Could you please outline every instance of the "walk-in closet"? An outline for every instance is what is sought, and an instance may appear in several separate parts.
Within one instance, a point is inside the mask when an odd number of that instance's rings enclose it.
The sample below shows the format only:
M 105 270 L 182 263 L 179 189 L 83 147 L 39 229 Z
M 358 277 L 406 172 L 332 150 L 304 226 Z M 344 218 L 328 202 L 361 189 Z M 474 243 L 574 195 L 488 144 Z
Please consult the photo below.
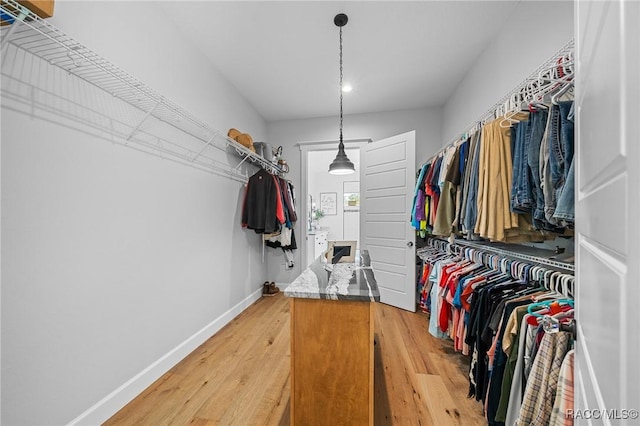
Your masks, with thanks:
M 636 217 L 640 207 L 640 143 L 640 2 L 634 0 L 380 1 L 124 1 L 0 0 L 0 424 L 5 425 L 435 425 L 640 425 L 640 370 L 635 355 L 640 352 L 640 225 Z

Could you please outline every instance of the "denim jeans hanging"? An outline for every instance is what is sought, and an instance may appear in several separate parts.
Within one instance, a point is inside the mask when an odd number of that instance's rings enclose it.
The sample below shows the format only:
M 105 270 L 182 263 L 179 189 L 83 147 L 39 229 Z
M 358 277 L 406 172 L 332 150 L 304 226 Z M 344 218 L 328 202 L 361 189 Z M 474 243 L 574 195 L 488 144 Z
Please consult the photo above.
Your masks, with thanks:
M 528 170 L 531 178 L 532 196 L 533 224 L 535 229 L 548 229 L 545 218 L 544 209 L 544 195 L 541 184 L 541 180 L 539 172 L 540 148 L 548 117 L 548 114 L 546 110 L 541 109 L 530 115 L 531 127 L 531 134 L 527 158 Z
M 574 153 L 574 124 L 570 117 L 573 101 L 564 101 L 552 106 L 550 113 L 549 156 L 549 164 L 553 189 L 553 196 L 545 204 L 545 216 L 552 224 L 558 220 L 553 218 L 558 200 L 569 175 Z
M 531 213 L 533 203 L 532 194 L 532 183 L 530 177 L 528 162 L 528 153 L 532 127 L 530 118 L 515 124 L 516 132 L 516 138 L 514 146 L 513 161 L 513 176 L 511 194 L 511 204 L 510 202 L 511 211 L 515 213 Z

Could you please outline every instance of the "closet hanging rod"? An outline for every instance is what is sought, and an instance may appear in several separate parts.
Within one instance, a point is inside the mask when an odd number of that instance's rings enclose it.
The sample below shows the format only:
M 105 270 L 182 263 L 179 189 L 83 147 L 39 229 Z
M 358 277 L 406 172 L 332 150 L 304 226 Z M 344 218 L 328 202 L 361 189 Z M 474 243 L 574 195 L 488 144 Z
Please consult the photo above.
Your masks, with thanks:
M 471 242 L 469 241 L 456 239 L 453 244 L 454 245 L 463 246 L 494 253 L 499 255 L 511 257 L 557 268 L 568 271 L 575 271 L 575 265 L 570 263 L 555 260 L 543 257 L 521 253 L 513 250 L 507 250 L 487 245 L 491 243 Z M 523 246 L 522 249 L 534 249 L 529 247 Z
M 440 149 L 432 156 L 428 160 L 423 163 L 423 165 L 428 163 L 439 155 L 445 150 L 466 137 L 476 129 L 486 120 L 492 117 L 496 118 L 495 114 L 497 110 L 505 105 L 513 96 L 518 94 L 530 84 L 539 82 L 540 78 L 545 72 L 563 65 L 558 63 L 558 59 L 573 53 L 575 40 L 571 39 L 552 56 L 534 71 L 523 81 L 511 90 L 490 107 L 480 116 L 464 128 L 464 132 Z
M 575 265 L 570 263 L 555 260 L 544 257 L 527 254 L 512 250 L 503 249 L 488 245 L 493 243 L 474 242 L 458 239 L 456 239 L 452 244 L 450 241 L 432 237 L 428 239 L 435 244 L 441 245 L 443 247 L 448 247 L 455 246 L 472 248 L 477 250 L 512 258 L 529 261 L 540 265 L 544 265 L 560 269 L 566 271 L 575 271 Z M 522 249 L 537 250 L 543 250 L 525 246 L 521 246 Z
M 488 255 L 499 256 L 503 259 L 506 259 L 512 261 L 521 261 L 531 265 L 540 267 L 552 272 L 557 272 L 559 273 L 573 275 L 573 271 L 567 269 L 567 268 L 550 265 L 539 258 L 534 257 L 528 258 L 512 254 L 501 254 L 494 251 L 468 246 L 467 247 L 452 245 L 447 242 L 445 248 L 435 246 L 431 246 L 428 248 L 435 248 L 441 251 L 446 251 L 453 247 L 457 247 L 461 249 L 471 249 L 483 254 Z M 425 249 L 416 251 L 419 258 L 424 260 L 423 253 L 429 250 Z

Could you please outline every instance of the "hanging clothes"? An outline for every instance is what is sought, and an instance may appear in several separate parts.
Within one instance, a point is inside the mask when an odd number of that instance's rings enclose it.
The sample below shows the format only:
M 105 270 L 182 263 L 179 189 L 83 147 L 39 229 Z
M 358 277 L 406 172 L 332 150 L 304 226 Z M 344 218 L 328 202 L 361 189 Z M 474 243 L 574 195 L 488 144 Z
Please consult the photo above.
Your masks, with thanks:
M 533 425 L 549 425 L 562 363 L 569 348 L 570 334 L 566 332 L 560 332 L 555 334 L 544 334 L 528 381 L 519 416 L 515 424 L 516 426 Z
M 438 207 L 435 215 L 435 219 L 433 227 L 433 235 L 438 235 L 447 236 L 451 234 L 456 211 L 456 196 L 457 188 L 460 182 L 460 172 L 459 168 L 460 156 L 460 146 L 455 145 L 445 151 L 438 181 L 438 186 L 440 194 Z
M 571 349 L 566 355 L 562 363 L 559 375 L 556 395 L 549 423 L 550 426 L 573 426 L 574 398 L 574 357 L 575 350 Z
M 573 163 L 574 141 L 572 100 L 548 105 L 538 102 L 530 106 L 531 111 L 516 112 L 483 124 L 469 136 L 465 136 L 442 150 L 421 167 L 416 184 L 411 223 L 421 237 L 428 231 L 433 235 L 447 237 L 453 235 L 463 236 L 468 239 L 485 239 L 504 242 L 542 242 L 560 235 L 573 235 L 574 209 L 574 170 Z
M 479 160 L 479 156 L 481 144 L 481 132 L 477 131 L 472 136 L 469 156 L 472 162 L 468 163 L 465 175 L 465 190 L 463 194 L 462 219 L 462 227 L 463 235 L 470 239 L 473 237 L 473 233 L 477 217 L 477 200 L 478 182 Z
M 419 256 L 427 266 L 422 271 L 429 270 L 429 332 L 437 338 L 452 338 L 454 350 L 470 355 L 469 374 L 469 395 L 482 402 L 488 424 L 494 426 L 509 424 L 549 424 L 556 399 L 559 411 L 566 410 L 572 389 L 563 389 L 560 395 L 556 390 L 560 375 L 560 367 L 571 344 L 572 338 L 569 333 L 556 333 L 548 337 L 541 324 L 542 319 L 552 315 L 558 321 L 566 321 L 573 317 L 573 302 L 565 295 L 551 290 L 529 276 L 532 265 L 469 249 L 452 251 L 432 246 L 419 250 Z M 538 392 L 536 383 L 544 383 Z M 568 383 L 570 379 L 563 376 L 563 380 Z M 531 420 L 532 412 L 536 417 Z
M 252 229 L 257 233 L 272 233 L 280 230 L 281 225 L 285 223 L 285 219 L 282 199 L 280 193 L 280 188 L 275 176 L 263 169 L 259 169 L 249 180 L 246 187 L 243 205 L 241 226 Z
M 412 212 L 412 227 L 418 230 L 422 230 L 421 222 L 426 221 L 425 198 L 426 200 L 425 187 L 425 182 L 426 174 L 432 164 L 427 162 L 421 169 L 416 183 Z
M 270 174 L 265 169 L 261 169 L 249 179 L 246 187 L 243 204 L 241 225 L 258 233 L 262 234 L 263 244 L 275 248 L 282 248 L 288 268 L 294 266 L 294 256 L 292 250 L 297 249 L 294 227 L 297 220 L 297 215 L 295 207 L 295 191 L 293 185 L 287 180 Z
M 479 172 L 477 208 L 478 212 L 474 232 L 484 238 L 494 241 L 519 242 L 524 241 L 543 241 L 543 235 L 534 232 L 528 220 L 524 216 L 513 213 L 510 208 L 510 197 L 512 185 L 513 166 L 511 148 L 511 130 L 500 126 L 502 120 L 495 120 L 482 127 L 482 142 L 479 159 Z M 525 114 L 517 115 L 515 119 L 524 118 Z
M 462 233 L 462 228 L 461 222 L 462 216 L 463 200 L 463 194 L 466 188 L 465 185 L 465 171 L 467 166 L 470 144 L 470 139 L 466 139 L 460 146 L 458 169 L 456 173 L 452 177 L 451 181 L 456 187 L 455 212 L 455 216 L 453 222 L 453 228 L 456 233 Z
M 274 177 L 277 189 L 277 193 L 280 199 L 283 208 L 284 220 L 283 224 L 278 231 L 270 234 L 263 234 L 263 238 L 267 246 L 274 248 L 281 248 L 285 254 L 286 264 L 290 267 L 294 266 L 292 250 L 297 249 L 294 227 L 297 220 L 297 215 L 295 209 L 295 193 L 293 185 L 289 182 L 282 178 Z

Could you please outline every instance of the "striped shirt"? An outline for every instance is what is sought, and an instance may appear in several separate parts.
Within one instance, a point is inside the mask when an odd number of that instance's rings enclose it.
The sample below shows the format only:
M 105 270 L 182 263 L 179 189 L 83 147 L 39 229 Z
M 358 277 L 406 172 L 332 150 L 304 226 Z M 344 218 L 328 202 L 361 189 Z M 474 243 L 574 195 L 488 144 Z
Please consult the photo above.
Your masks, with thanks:
M 551 415 L 550 426 L 571 426 L 574 424 L 572 415 L 568 413 L 573 412 L 574 404 L 574 351 L 572 348 L 565 357 L 560 370 L 555 400 Z
M 552 334 L 548 333 L 544 335 L 532 367 L 528 380 L 519 416 L 516 422 L 516 426 L 544 426 L 549 425 L 551 414 L 555 399 L 557 386 L 562 363 L 569 348 L 570 333 L 560 332 Z

